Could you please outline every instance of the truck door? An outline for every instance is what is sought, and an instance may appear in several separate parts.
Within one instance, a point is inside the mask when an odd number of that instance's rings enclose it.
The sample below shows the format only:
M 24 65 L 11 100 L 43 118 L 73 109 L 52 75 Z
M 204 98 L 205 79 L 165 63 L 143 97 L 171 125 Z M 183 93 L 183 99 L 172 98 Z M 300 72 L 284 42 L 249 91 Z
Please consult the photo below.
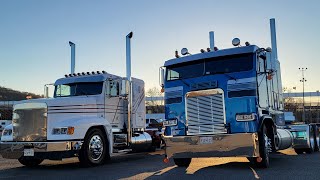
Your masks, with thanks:
M 105 105 L 105 114 L 106 120 L 107 120 L 111 123 L 112 127 L 113 128 L 117 128 L 121 129 L 123 128 L 124 118 L 124 105 L 123 107 L 124 100 L 119 96 L 120 92 L 120 80 L 107 80 L 106 82 L 106 86 Z

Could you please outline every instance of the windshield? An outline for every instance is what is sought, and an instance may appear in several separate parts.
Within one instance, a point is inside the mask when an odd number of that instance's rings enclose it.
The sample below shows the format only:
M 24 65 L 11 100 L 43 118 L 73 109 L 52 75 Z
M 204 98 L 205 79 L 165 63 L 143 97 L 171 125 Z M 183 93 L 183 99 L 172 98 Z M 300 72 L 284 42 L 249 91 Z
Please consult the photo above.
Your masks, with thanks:
M 80 83 L 64 84 L 55 86 L 55 93 L 54 97 L 65 97 L 74 96 L 91 95 L 102 94 L 103 82 L 83 82 L 85 83 Z
M 169 66 L 167 68 L 167 81 L 179 79 L 183 79 L 202 76 L 205 75 L 219 74 L 237 72 L 252 70 L 253 68 L 253 54 L 248 54 L 232 55 L 230 56 L 216 57 L 190 62 Z

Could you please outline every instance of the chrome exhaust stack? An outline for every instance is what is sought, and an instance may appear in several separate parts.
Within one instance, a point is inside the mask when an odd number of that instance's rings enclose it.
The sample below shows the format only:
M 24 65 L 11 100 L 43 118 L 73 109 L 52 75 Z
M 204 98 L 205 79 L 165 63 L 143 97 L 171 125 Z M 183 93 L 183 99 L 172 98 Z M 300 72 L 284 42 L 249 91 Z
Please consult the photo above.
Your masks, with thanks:
M 73 42 L 69 41 L 69 44 L 71 48 L 71 74 L 74 74 L 75 72 L 75 44 Z
M 131 143 L 132 135 L 131 121 L 132 109 L 133 96 L 132 92 L 133 92 L 132 86 L 131 69 L 131 39 L 133 35 L 133 32 L 130 32 L 126 37 L 126 77 L 129 82 L 130 86 L 129 88 L 128 103 L 128 115 L 127 130 L 128 135 L 127 137 L 127 141 L 129 145 Z
M 214 46 L 215 48 L 214 41 L 214 31 L 210 31 L 209 34 L 210 43 L 210 47 L 211 51 L 214 51 Z

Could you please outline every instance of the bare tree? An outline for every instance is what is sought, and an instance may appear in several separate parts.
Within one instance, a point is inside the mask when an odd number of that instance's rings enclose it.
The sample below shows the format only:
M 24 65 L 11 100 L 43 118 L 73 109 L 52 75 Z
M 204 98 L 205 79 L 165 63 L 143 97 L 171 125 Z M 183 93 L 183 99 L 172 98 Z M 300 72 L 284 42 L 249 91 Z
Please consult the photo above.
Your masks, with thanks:
M 153 113 L 164 113 L 164 105 L 163 100 L 157 100 L 156 96 L 157 97 L 162 97 L 163 95 L 163 93 L 161 93 L 159 88 L 155 87 L 151 88 L 146 91 L 146 96 L 151 98 L 151 100 L 146 102 L 147 113 L 149 111 L 151 111 Z

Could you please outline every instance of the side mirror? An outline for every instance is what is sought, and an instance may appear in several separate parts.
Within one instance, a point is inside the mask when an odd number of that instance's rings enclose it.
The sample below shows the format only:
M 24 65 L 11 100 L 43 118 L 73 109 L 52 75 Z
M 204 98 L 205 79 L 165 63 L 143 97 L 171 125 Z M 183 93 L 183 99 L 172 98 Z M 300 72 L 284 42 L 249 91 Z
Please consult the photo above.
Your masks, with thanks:
M 127 96 L 129 94 L 130 88 L 130 81 L 126 79 L 123 79 L 121 82 L 121 84 L 120 89 L 121 87 L 120 91 L 120 95 L 123 96 Z
M 159 70 L 159 83 L 162 88 L 164 85 L 165 75 L 165 71 L 164 67 L 160 67 Z

